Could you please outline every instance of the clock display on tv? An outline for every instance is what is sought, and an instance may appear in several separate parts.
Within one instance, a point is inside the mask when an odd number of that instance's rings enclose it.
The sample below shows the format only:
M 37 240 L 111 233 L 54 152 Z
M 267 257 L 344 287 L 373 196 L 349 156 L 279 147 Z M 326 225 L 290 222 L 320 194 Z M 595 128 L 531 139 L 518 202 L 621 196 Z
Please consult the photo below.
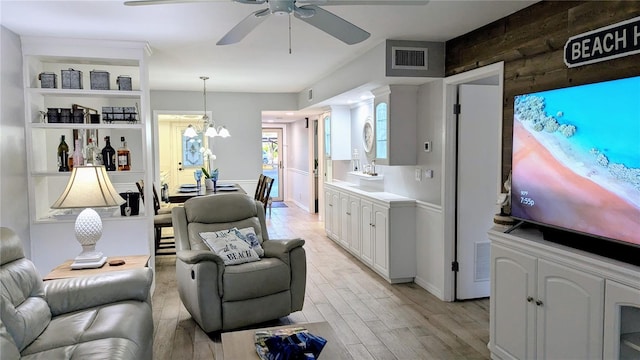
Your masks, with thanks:
M 636 247 L 640 245 L 640 76 L 515 96 L 514 103 L 512 188 L 512 216 L 521 220 L 588 235 L 600 239 L 612 240 Z

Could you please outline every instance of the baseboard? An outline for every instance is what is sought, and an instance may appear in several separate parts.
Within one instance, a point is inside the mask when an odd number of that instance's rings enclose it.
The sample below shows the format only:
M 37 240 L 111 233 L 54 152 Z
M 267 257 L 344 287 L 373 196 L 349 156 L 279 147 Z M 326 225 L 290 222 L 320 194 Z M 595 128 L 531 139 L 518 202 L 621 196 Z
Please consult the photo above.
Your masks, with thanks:
M 442 295 L 442 291 L 438 288 L 432 284 L 418 277 L 416 277 L 413 282 L 431 294 L 435 296 L 439 299 L 443 301 L 446 301 Z
M 286 200 L 293 203 L 298 207 L 308 212 L 309 212 L 309 210 L 308 206 L 299 202 L 295 200 Z

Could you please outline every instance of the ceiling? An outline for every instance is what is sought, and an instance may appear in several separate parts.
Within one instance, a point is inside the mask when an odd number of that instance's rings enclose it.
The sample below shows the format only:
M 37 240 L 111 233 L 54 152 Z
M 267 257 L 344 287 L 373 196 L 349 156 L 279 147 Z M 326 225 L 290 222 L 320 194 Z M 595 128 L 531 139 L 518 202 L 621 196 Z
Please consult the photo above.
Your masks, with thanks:
M 409 0 L 423 5 L 326 5 L 321 7 L 372 33 L 368 39 L 355 45 L 347 45 L 297 18 L 291 17 L 291 53 L 289 53 L 289 17 L 272 15 L 238 44 L 219 46 L 215 43 L 245 17 L 268 5 L 242 4 L 227 0 L 195 0 L 191 3 L 138 6 L 125 6 L 122 0 L 82 1 L 62 1 L 0 0 L 0 16 L 2 25 L 19 35 L 142 41 L 148 42 L 153 52 L 149 60 L 150 88 L 154 90 L 200 91 L 203 86 L 199 76 L 208 75 L 207 87 L 208 91 L 246 92 L 299 93 L 343 65 L 357 58 L 386 39 L 432 41 L 445 41 L 456 37 L 531 5 L 534 1 L 433 0 L 429 2 L 421 0 Z

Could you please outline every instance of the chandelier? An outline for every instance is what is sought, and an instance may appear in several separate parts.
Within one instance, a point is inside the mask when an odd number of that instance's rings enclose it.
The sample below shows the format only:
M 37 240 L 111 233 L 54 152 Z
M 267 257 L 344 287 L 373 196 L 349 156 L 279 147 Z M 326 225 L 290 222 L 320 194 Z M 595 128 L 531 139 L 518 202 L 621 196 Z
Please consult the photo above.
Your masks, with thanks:
M 197 136 L 199 132 L 200 133 L 204 133 L 205 136 L 212 137 L 219 136 L 225 138 L 230 136 L 229 132 L 225 126 L 220 126 L 216 127 L 215 122 L 209 118 L 206 112 L 207 111 L 206 100 L 207 102 L 206 89 L 206 81 L 210 78 L 206 76 L 201 76 L 200 79 L 203 80 L 204 110 L 202 118 L 202 123 L 201 127 L 197 127 L 191 124 L 190 123 L 184 133 L 184 136 L 192 138 Z

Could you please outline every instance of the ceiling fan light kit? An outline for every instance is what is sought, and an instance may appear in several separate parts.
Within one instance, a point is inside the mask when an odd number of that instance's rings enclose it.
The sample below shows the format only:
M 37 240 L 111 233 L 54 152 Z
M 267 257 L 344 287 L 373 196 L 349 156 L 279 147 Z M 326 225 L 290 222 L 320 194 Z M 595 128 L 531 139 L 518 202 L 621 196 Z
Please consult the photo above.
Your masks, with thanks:
M 343 42 L 349 45 L 357 44 L 369 38 L 371 34 L 346 20 L 318 6 L 321 5 L 424 5 L 430 0 L 231 0 L 238 3 L 253 5 L 268 4 L 267 8 L 256 11 L 250 14 L 242 20 L 217 42 L 217 45 L 226 45 L 238 43 L 266 19 L 267 15 L 292 15 Z M 179 3 L 202 2 L 207 0 L 132 0 L 123 2 L 129 6 L 161 4 L 174 4 Z

